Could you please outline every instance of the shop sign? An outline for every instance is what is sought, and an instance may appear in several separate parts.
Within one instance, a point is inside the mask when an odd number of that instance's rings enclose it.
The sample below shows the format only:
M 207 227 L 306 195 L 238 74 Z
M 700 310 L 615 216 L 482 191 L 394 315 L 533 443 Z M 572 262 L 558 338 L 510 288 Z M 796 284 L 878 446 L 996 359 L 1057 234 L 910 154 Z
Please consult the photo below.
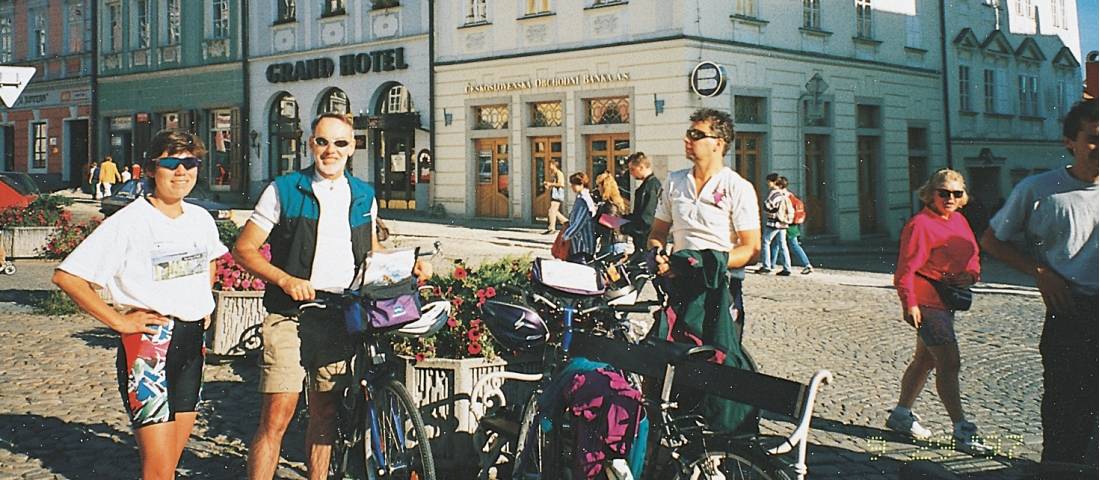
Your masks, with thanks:
M 133 123 L 133 119 L 128 116 L 123 117 L 115 117 L 111 118 L 111 130 L 128 130 L 132 129 Z
M 722 93 L 726 87 L 727 81 L 727 76 L 724 68 L 720 65 L 716 63 L 708 61 L 704 61 L 695 66 L 692 71 L 690 77 L 690 84 L 692 91 L 701 96 L 708 97 L 713 97 Z
M 338 57 L 339 65 L 339 74 L 343 76 L 401 70 L 409 68 L 405 60 L 403 46 L 398 48 L 379 50 L 356 54 L 346 54 Z M 278 63 L 269 65 L 266 70 L 266 79 L 271 83 L 280 83 L 329 78 L 337 72 L 336 62 L 329 58 L 315 58 L 302 61 Z
M 525 80 L 512 82 L 468 83 L 465 88 L 465 94 L 503 92 L 532 89 L 576 86 L 580 87 L 627 81 L 631 80 L 630 75 L 627 71 L 613 74 L 583 74 L 545 78 L 537 78 L 533 80 Z

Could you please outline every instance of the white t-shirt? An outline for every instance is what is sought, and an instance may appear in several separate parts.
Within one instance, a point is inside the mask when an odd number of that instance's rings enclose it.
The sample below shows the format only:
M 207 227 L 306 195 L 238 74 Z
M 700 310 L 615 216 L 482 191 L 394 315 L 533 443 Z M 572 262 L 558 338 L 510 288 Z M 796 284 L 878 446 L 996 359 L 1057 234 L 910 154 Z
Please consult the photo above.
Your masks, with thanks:
M 1087 295 L 1096 295 L 1098 291 L 1098 269 L 1100 237 L 1100 190 L 1096 183 L 1084 182 L 1073 177 L 1065 167 L 1026 178 L 1015 187 L 1005 204 L 990 220 L 990 227 L 997 239 L 1015 244 L 1069 281 L 1075 292 Z
M 760 230 L 760 216 L 754 186 L 728 167 L 724 167 L 707 181 L 697 198 L 692 168 L 671 172 L 659 200 L 655 214 L 656 219 L 671 223 L 670 233 L 673 237 L 673 250 L 715 250 L 727 252 L 733 248 L 731 233 Z
M 354 276 L 356 266 L 352 246 L 349 216 L 351 201 L 351 191 L 347 178 L 342 176 L 335 180 L 328 180 L 315 175 L 312 181 L 312 187 L 320 207 L 318 223 L 318 232 L 311 275 L 309 280 L 314 289 L 320 290 L 341 291 L 349 286 Z M 262 229 L 269 233 L 279 221 L 281 209 L 275 185 L 271 183 L 260 196 L 250 220 Z M 371 211 L 371 218 L 377 220 L 377 202 L 372 200 Z M 371 226 L 377 236 L 377 221 Z
M 173 316 L 185 321 L 198 321 L 213 311 L 215 305 L 211 291 L 210 263 L 227 252 L 227 247 L 220 242 L 216 226 L 209 213 L 199 206 L 183 202 L 183 215 L 173 219 L 158 210 L 142 197 L 108 217 L 57 268 L 107 289 L 117 305 L 151 310 L 166 316 Z

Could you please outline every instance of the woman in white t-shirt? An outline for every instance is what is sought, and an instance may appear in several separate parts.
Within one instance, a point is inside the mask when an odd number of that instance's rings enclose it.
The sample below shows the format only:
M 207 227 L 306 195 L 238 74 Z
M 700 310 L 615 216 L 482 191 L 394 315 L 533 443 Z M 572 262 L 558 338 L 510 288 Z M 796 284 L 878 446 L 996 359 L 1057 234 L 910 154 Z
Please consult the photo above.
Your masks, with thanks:
M 207 153 L 199 137 L 180 131 L 160 131 L 151 141 L 150 150 L 159 154 L 149 160 L 145 172 L 149 183 L 147 193 L 102 222 L 57 268 L 52 280 L 84 310 L 120 334 L 117 364 L 120 389 L 139 447 L 143 478 L 172 478 L 196 419 L 204 358 L 203 337 L 214 303 L 211 291 L 215 259 L 228 251 L 220 242 L 214 221 L 204 209 L 182 201 L 196 184 L 201 157 Z M 93 288 L 97 286 L 109 291 L 116 309 L 104 302 Z

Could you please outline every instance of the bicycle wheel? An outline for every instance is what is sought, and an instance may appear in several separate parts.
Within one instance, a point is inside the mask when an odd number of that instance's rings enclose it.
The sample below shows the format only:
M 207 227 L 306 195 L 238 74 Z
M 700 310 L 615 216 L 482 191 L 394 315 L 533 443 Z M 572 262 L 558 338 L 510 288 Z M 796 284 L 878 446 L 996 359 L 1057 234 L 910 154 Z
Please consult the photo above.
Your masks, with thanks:
M 739 448 L 728 445 L 723 448 L 711 448 L 685 455 L 675 478 L 681 480 L 701 480 L 713 478 L 721 478 L 727 480 L 789 480 L 793 477 L 788 472 L 789 467 L 780 459 L 771 457 L 749 445 Z
M 383 382 L 380 388 L 375 390 L 375 417 L 378 422 L 381 450 L 380 455 L 372 455 L 372 442 L 368 441 L 363 442 L 366 449 L 368 468 L 380 477 L 397 480 L 435 480 L 436 476 L 434 462 L 423 421 L 410 395 L 403 385 L 395 380 L 390 379 Z M 365 420 L 364 431 L 370 432 L 370 419 L 369 415 Z
M 538 391 L 532 393 L 524 407 L 517 440 L 515 454 L 515 463 L 512 470 L 514 480 L 536 479 L 541 477 L 542 451 L 542 431 L 536 423 L 538 412 Z

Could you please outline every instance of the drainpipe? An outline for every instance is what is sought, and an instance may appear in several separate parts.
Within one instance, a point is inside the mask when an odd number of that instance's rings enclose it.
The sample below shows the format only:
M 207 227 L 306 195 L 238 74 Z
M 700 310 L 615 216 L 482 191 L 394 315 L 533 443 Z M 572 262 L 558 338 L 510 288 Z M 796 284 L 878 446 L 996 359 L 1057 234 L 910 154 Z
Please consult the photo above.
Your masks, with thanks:
M 427 208 L 424 210 L 430 213 L 433 210 L 437 180 L 435 164 L 439 160 L 435 149 L 436 139 L 435 108 L 435 80 L 434 70 L 435 50 L 434 43 L 436 27 L 434 22 L 435 18 L 434 11 L 435 0 L 429 0 L 428 5 L 429 27 L 428 33 L 429 49 L 428 59 L 429 59 L 429 136 L 429 147 L 432 158 L 432 168 L 430 172 L 429 197 Z M 419 165 L 417 165 L 416 174 L 419 175 Z
M 88 149 L 90 159 L 99 159 L 99 148 L 100 123 L 98 103 L 98 41 L 99 37 L 98 32 L 98 1 L 90 1 L 91 29 L 90 80 L 91 92 L 90 99 L 91 103 L 89 116 Z
M 941 34 L 940 38 L 942 71 L 941 75 L 943 95 L 945 151 L 948 168 L 954 169 L 951 139 L 952 137 L 949 81 L 948 80 L 947 36 L 946 35 L 946 0 L 940 0 L 939 4 L 940 8 L 940 26 Z
M 241 26 L 241 59 L 243 83 L 243 106 L 241 114 L 241 129 L 239 137 L 244 140 L 245 153 L 248 161 L 243 170 L 242 188 L 244 192 L 241 192 L 242 200 L 250 199 L 251 183 L 250 178 L 251 174 L 252 156 L 255 151 L 252 146 L 250 118 L 251 96 L 250 82 L 249 45 L 249 19 L 250 13 L 249 0 L 241 0 L 240 4 Z M 256 151 L 257 158 L 260 155 Z

